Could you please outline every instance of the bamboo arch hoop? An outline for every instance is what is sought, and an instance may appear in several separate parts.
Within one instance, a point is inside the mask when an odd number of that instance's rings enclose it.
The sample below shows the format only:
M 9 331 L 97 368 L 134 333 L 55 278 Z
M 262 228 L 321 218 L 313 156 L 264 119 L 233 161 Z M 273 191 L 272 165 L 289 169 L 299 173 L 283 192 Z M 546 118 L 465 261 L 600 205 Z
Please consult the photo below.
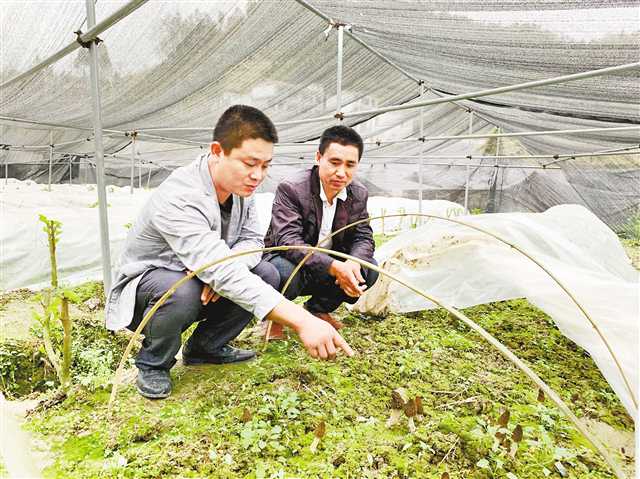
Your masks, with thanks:
M 280 246 L 249 250 L 227 256 L 207 264 L 188 274 L 183 278 L 174 283 L 168 290 L 145 315 L 133 334 L 122 356 L 114 377 L 112 389 L 108 405 L 108 414 L 111 414 L 113 404 L 116 398 L 123 370 L 134 343 L 143 329 L 155 313 L 178 288 L 202 271 L 227 261 L 243 256 L 260 252 L 284 251 L 292 249 L 329 254 L 354 261 L 362 266 L 373 270 L 403 285 L 419 295 L 445 309 L 476 332 L 530 378 L 556 405 L 601 455 L 618 478 L 625 479 L 624 473 L 602 445 L 587 429 L 582 423 L 571 411 L 561 398 L 532 370 L 510 350 L 484 329 L 455 308 L 445 304 L 394 275 L 372 264 L 350 255 L 323 248 L 307 246 Z
M 638 405 L 635 393 L 628 380 L 617 357 L 604 334 L 582 305 L 564 284 L 538 260 L 515 244 L 490 231 L 475 225 L 457 219 L 445 217 L 437 215 L 418 213 L 401 213 L 397 214 L 383 215 L 363 219 L 353 222 L 333 232 L 318 242 L 318 245 L 337 234 L 359 224 L 385 218 L 411 216 L 437 219 L 452 222 L 475 230 L 488 235 L 509 246 L 537 265 L 562 289 L 578 308 L 594 329 L 605 345 L 615 364 L 623 380 L 635 408 L 638 409 Z M 296 275 L 313 253 L 313 251 L 309 251 L 293 270 L 282 289 L 281 294 L 285 294 L 291 282 Z M 269 321 L 267 327 L 267 333 L 265 337 L 265 348 L 271 331 L 272 322 Z

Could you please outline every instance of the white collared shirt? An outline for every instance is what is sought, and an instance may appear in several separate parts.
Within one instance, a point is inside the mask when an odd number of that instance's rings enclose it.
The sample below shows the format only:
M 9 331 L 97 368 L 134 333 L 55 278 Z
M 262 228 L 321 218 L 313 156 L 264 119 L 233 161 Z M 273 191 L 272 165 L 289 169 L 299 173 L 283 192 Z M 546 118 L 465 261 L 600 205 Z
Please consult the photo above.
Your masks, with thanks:
M 319 242 L 325 237 L 331 234 L 333 222 L 335 215 L 338 199 L 346 202 L 347 196 L 346 188 L 343 188 L 336 196 L 333 200 L 333 204 L 329 204 L 328 200 L 321 181 L 320 182 L 320 197 L 322 201 L 323 210 L 322 213 L 322 220 L 318 240 Z M 331 250 L 332 244 L 332 239 L 328 239 L 318 245 Z

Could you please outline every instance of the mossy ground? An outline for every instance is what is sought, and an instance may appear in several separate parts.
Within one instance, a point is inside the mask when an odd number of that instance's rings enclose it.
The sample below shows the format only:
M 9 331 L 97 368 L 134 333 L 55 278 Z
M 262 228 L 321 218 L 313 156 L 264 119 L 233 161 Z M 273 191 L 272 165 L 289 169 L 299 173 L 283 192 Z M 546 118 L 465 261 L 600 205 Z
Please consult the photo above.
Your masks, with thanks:
M 46 472 L 48 477 L 121 477 L 144 478 L 171 477 L 412 477 L 439 478 L 447 470 L 451 477 L 498 477 L 539 478 L 549 473 L 558 477 L 554 464 L 560 460 L 571 478 L 612 478 L 605 464 L 550 401 L 538 402 L 537 391 L 522 373 L 460 323 L 442 311 L 390 316 L 380 322 L 344 313 L 346 339 L 359 351 L 357 357 L 326 363 L 310 360 L 296 339 L 272 344 L 256 360 L 242 365 L 185 367 L 180 365 L 173 369 L 174 391 L 169 400 L 149 401 L 141 398 L 129 384 L 120 391 L 112 418 L 107 416 L 108 392 L 77 389 L 65 402 L 30 418 L 29 427 L 51 440 L 55 462 Z M 529 363 L 538 374 L 568 402 L 579 416 L 594 418 L 623 430 L 633 430 L 632 422 L 588 355 L 560 334 L 549 318 L 522 299 L 469 308 L 467 313 Z M 387 429 L 390 392 L 398 386 L 424 398 L 425 414 L 414 434 L 409 433 L 406 421 Z M 505 408 L 511 411 L 510 432 L 520 423 L 525 435 L 514 458 L 494 443 L 495 421 Z M 316 454 L 309 452 L 315 426 L 325 420 L 327 432 Z M 239 345 L 259 348 L 258 339 L 250 336 Z M 242 421 L 245 408 L 250 412 L 250 421 Z
M 314 477 L 441 478 L 446 470 L 451 478 L 520 478 L 560 477 L 556 463 L 572 478 L 607 478 L 614 477 L 602 459 L 549 400 L 538 401 L 538 391 L 523 374 L 475 334 L 444 311 L 429 311 L 374 320 L 340 310 L 346 338 L 359 354 L 328 363 L 311 360 L 296 339 L 271 344 L 252 362 L 228 366 L 176 366 L 172 371 L 174 390 L 169 399 L 151 402 L 139 396 L 130 382 L 121 388 L 112 416 L 107 415 L 108 389 L 95 386 L 105 379 L 97 357 L 89 360 L 84 376 L 86 385 L 76 385 L 64 402 L 29 416 L 27 427 L 50 444 L 53 464 L 45 470 L 45 478 L 106 478 L 211 477 L 215 478 Z M 633 431 L 633 423 L 587 353 L 560 334 L 549 317 L 522 299 L 473 307 L 464 311 L 524 360 L 566 401 L 577 416 L 609 425 L 622 432 Z M 425 413 L 414 434 L 409 432 L 405 418 L 396 427 L 388 428 L 390 392 L 399 386 L 423 398 Z M 80 350 L 102 351 L 108 346 L 111 355 L 102 368 L 111 372 L 124 347 L 123 335 L 105 344 L 101 314 L 83 311 L 83 318 L 97 333 L 82 335 Z M 514 455 L 496 442 L 497 419 L 506 408 L 510 411 L 509 436 L 519 423 L 525 432 Z M 314 455 L 309 448 L 319 421 L 326 421 L 326 434 Z M 633 477 L 632 461 L 619 449 L 611 452 Z M 236 345 L 261 349 L 259 337 L 247 335 Z M 96 294 L 89 284 L 87 295 Z

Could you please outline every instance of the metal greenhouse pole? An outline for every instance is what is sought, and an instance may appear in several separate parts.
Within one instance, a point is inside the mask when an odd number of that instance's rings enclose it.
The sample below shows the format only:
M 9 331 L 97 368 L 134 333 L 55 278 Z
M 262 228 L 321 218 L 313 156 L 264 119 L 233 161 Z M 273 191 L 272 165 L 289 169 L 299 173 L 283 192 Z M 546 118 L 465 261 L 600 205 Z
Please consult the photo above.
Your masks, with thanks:
M 498 134 L 452 135 L 426 137 L 425 140 L 449 140 L 478 139 L 504 137 L 514 137 L 545 136 L 607 132 L 640 131 L 640 125 L 630 126 L 554 130 L 526 131 Z M 136 135 L 141 140 L 147 139 L 165 141 L 188 145 L 193 145 L 193 149 L 208 144 L 177 138 L 144 134 L 142 132 L 155 131 L 209 131 L 212 127 L 169 127 L 136 129 Z M 77 131 L 92 131 L 92 129 L 49 122 L 37 121 L 0 115 L 0 124 L 25 124 Z M 365 145 L 396 144 L 420 141 L 418 137 L 399 140 L 387 140 L 381 139 L 374 142 L 364 142 Z M 102 129 L 106 136 L 130 135 L 131 133 L 122 130 Z M 90 141 L 91 137 L 55 145 L 59 146 Z M 281 142 L 275 146 L 301 146 L 305 143 L 293 143 Z M 48 145 L 35 145 L 30 148 L 47 149 Z M 285 126 L 285 122 L 274 122 L 275 126 Z M 318 147 L 316 143 L 307 144 L 313 148 Z M 481 117 L 476 111 L 474 116 Z
M 470 167 L 468 164 L 466 167 L 465 196 L 464 194 L 464 207 L 468 212 L 468 199 L 469 193 L 470 171 Z M 472 133 L 473 127 L 473 118 L 474 112 L 469 110 L 469 135 L 473 134 Z M 471 155 L 471 152 L 468 153 Z
M 425 147 L 424 134 L 424 108 L 420 108 L 420 137 L 423 138 L 422 145 L 421 144 L 418 172 L 419 179 L 418 212 L 422 215 L 423 193 L 423 159 Z M 423 96 L 425 91 L 424 84 L 420 83 L 420 97 Z M 418 222 L 421 226 L 422 222 L 422 218 L 418 218 Z
M 91 89 L 93 104 L 93 119 L 97 189 L 98 193 L 99 215 L 99 219 L 101 239 L 102 261 L 103 277 L 105 294 L 108 294 L 111 287 L 111 263 L 106 194 L 104 175 L 104 160 L 102 126 L 99 80 L 97 45 L 94 39 L 89 45 L 90 61 L 90 71 Z M 96 25 L 94 0 L 86 0 L 87 20 L 87 25 L 91 29 Z
M 131 150 L 131 158 L 130 181 L 130 193 L 133 194 L 134 190 L 134 185 L 135 165 L 136 143 L 136 139 L 135 135 L 132 135 Z
M 342 92 L 342 85 L 343 63 L 343 49 L 344 29 L 344 25 L 339 25 L 337 29 L 338 31 L 337 61 L 337 80 L 336 103 L 336 116 L 341 119 L 342 100 L 341 102 Z
M 54 151 L 53 140 L 53 131 L 50 131 L 49 152 L 49 158 L 48 179 L 48 191 L 51 192 L 52 174 L 52 168 Z
M 394 62 L 363 41 L 347 29 L 347 34 L 354 40 L 383 61 L 401 72 L 406 76 L 410 78 L 414 81 L 419 84 L 420 80 L 401 68 Z M 308 3 L 304 0 L 294 0 L 299 4 L 320 17 L 334 26 L 336 22 L 329 16 Z

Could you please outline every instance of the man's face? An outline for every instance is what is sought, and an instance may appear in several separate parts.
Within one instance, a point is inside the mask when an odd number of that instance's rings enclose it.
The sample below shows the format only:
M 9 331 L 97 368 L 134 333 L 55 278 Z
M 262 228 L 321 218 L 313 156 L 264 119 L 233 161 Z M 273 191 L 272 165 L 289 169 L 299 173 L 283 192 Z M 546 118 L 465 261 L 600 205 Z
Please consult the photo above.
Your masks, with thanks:
M 211 153 L 217 160 L 215 168 L 215 180 L 216 188 L 226 193 L 247 197 L 254 193 L 257 188 L 265 178 L 273 155 L 273 144 L 262 139 L 247 139 L 238 147 L 234 148 L 226 155 L 218 142 L 211 143 Z
M 351 145 L 345 146 L 338 143 L 330 143 L 321 156 L 319 150 L 316 154 L 316 161 L 319 167 L 319 175 L 326 195 L 331 198 L 335 197 L 338 193 L 352 182 L 356 174 L 359 162 L 358 147 Z

